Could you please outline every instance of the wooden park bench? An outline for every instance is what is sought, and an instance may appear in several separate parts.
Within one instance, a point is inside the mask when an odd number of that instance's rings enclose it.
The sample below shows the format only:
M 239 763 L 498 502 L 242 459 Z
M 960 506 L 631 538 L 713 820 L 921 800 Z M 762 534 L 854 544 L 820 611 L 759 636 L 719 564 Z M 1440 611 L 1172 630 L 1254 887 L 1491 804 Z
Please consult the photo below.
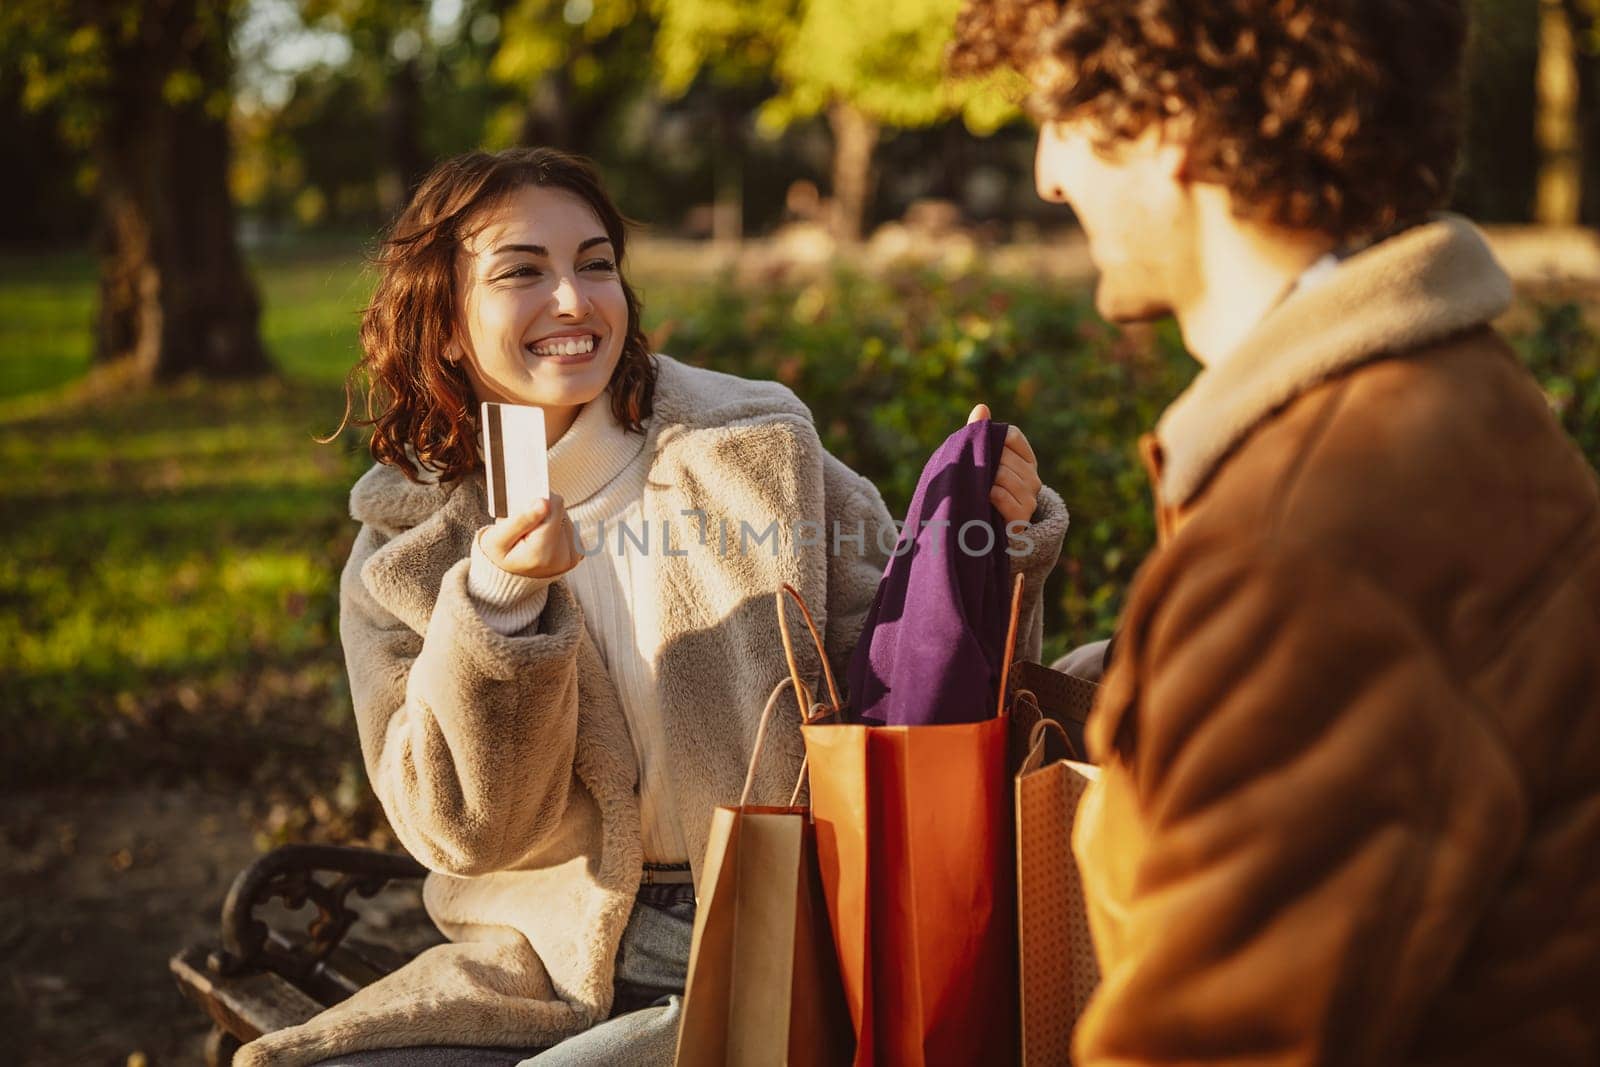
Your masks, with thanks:
M 427 870 L 408 855 L 359 848 L 288 844 L 257 859 L 235 879 L 223 904 L 219 943 L 188 946 L 171 958 L 170 967 L 181 989 L 205 1010 L 214 1024 L 206 1049 L 208 1067 L 226 1067 L 241 1044 L 263 1034 L 296 1025 L 397 969 L 426 948 L 445 940 L 421 907 L 421 882 Z M 1083 752 L 1083 729 L 1095 690 L 1094 684 L 1032 663 L 1015 664 L 1013 690 L 1033 693 L 1032 712 L 1060 720 L 1077 752 Z M 1024 753 L 1030 725 L 1018 711 L 1015 738 Z M 358 912 L 351 897 L 372 901 Z M 307 922 L 304 908 L 316 909 Z
M 205 1049 L 208 1067 L 225 1067 L 242 1044 L 262 1034 L 298 1024 L 398 968 L 424 949 L 445 940 L 423 912 L 420 889 L 426 869 L 407 855 L 358 848 L 288 844 L 260 857 L 236 877 L 223 904 L 218 943 L 187 946 L 170 959 L 170 968 L 182 990 L 205 1010 L 214 1025 Z M 372 902 L 358 909 L 352 897 Z

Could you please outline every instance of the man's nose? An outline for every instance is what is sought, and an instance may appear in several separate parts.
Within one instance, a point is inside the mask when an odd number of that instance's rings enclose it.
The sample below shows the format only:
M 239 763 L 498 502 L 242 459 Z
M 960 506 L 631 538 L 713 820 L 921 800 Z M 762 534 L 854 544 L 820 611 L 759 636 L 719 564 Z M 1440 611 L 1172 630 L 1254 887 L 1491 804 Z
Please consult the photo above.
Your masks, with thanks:
M 1035 181 L 1037 194 L 1045 201 L 1053 203 L 1067 203 L 1065 188 L 1060 175 L 1062 163 L 1058 153 L 1052 151 L 1041 136 L 1036 150 L 1035 165 Z
M 1067 184 L 1064 180 L 1067 163 L 1062 156 L 1061 144 L 1046 134 L 1047 130 L 1039 130 L 1038 143 L 1034 150 L 1034 189 L 1038 189 L 1038 199 L 1053 203 L 1067 203 Z

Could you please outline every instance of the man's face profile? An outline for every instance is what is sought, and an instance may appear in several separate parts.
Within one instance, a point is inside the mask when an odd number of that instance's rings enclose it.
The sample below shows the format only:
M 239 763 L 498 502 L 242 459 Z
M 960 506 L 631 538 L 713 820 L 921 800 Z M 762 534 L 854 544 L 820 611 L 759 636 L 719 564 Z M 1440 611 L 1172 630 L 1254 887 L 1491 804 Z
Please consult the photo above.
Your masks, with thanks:
M 1118 141 L 1109 148 L 1097 144 L 1087 120 L 1052 120 L 1041 125 L 1034 164 L 1037 193 L 1045 200 L 1071 206 L 1088 240 L 1090 255 L 1100 273 L 1095 303 L 1102 316 L 1113 322 L 1137 322 L 1163 317 L 1172 312 L 1174 289 L 1188 259 L 1191 222 L 1185 184 L 1181 178 L 1184 155 L 1183 146 L 1162 138 L 1160 127 L 1152 126 L 1136 139 Z

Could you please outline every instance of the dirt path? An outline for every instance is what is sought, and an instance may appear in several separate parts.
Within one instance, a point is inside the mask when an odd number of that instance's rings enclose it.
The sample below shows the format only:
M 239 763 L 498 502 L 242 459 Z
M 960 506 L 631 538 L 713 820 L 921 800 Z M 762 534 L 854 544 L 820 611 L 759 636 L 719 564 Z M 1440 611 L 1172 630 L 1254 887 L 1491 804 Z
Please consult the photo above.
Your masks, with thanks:
M 0 1046 L 5 1060 L 37 1067 L 157 1064 L 200 1064 L 208 1025 L 199 1011 L 179 994 L 167 970 L 167 957 L 186 942 L 215 938 L 221 900 L 233 876 L 256 855 L 243 798 L 190 788 L 138 788 L 89 792 L 67 788 L 0 796 Z

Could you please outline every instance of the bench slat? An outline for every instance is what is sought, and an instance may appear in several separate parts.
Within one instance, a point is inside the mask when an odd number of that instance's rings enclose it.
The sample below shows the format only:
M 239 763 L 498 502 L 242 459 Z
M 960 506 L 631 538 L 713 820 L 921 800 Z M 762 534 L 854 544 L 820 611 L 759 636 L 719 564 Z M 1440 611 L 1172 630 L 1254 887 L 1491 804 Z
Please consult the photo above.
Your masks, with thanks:
M 269 972 L 223 977 L 212 974 L 206 962 L 206 950 L 195 945 L 171 957 L 169 967 L 184 992 L 203 1007 L 216 1024 L 246 1043 L 259 1035 L 301 1024 L 324 1009 L 316 1001 L 281 977 Z

